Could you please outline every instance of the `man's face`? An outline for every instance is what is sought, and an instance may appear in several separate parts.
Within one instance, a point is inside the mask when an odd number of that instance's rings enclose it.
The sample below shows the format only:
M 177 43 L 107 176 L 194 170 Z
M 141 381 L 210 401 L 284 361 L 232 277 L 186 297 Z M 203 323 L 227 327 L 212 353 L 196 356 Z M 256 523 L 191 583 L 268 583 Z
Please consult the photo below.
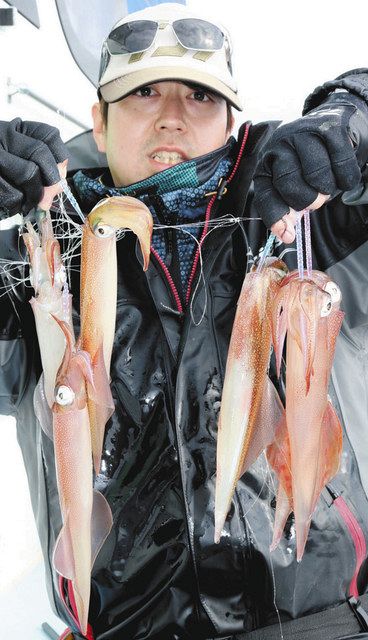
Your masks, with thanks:
M 227 126 L 227 105 L 223 98 L 200 88 L 194 89 L 180 82 L 166 81 L 152 84 L 142 88 L 118 102 L 108 105 L 108 121 L 106 127 L 103 121 L 98 103 L 93 106 L 94 135 L 99 151 L 106 152 L 109 166 L 115 186 L 126 186 L 147 178 L 175 164 L 203 155 L 220 147 L 226 142 L 231 130 Z

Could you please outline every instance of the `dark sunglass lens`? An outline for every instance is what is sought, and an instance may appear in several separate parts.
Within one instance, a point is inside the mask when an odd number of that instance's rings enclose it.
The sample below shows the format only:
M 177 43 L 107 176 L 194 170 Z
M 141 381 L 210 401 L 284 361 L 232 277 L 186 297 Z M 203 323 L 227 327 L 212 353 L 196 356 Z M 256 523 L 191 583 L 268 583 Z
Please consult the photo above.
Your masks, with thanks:
M 100 81 L 102 77 L 107 68 L 110 58 L 111 57 L 109 52 L 106 46 L 106 44 L 104 44 L 102 49 L 100 61 L 99 75 L 99 79 Z
M 157 31 L 157 22 L 141 20 L 123 24 L 118 27 L 111 32 L 107 40 L 107 44 L 110 52 L 112 54 L 134 53 L 146 50 L 152 45 Z
M 221 30 L 216 26 L 204 20 L 187 18 L 179 20 L 173 22 L 173 28 L 179 40 L 185 48 L 207 51 L 214 50 L 212 51 L 221 50 L 224 40 L 224 36 Z

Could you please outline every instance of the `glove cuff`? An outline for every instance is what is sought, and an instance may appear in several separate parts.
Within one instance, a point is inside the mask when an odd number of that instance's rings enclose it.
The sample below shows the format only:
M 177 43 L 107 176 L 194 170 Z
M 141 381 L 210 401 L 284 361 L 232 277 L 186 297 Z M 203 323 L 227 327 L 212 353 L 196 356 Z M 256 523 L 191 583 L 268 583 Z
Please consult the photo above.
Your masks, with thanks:
M 339 76 L 335 79 L 327 82 L 322 85 L 317 87 L 305 100 L 303 111 L 303 115 L 304 115 L 321 104 L 331 94 L 337 89 L 342 89 L 363 99 L 368 106 L 368 68 L 360 68 L 349 71 Z

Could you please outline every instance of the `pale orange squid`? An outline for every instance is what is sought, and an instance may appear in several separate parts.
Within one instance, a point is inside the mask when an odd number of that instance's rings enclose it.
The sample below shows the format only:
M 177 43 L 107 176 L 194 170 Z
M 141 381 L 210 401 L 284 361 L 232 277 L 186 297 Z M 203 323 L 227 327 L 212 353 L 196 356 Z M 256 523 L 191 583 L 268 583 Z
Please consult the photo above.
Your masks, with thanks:
M 69 326 L 53 317 L 55 322 L 60 326 L 65 335 L 67 343 L 63 360 L 57 375 L 53 413 L 53 434 L 58 492 L 63 524 L 53 551 L 53 564 L 56 571 L 62 576 L 72 582 L 79 624 L 83 635 L 87 633 L 91 580 L 91 570 L 97 555 L 111 529 L 113 520 L 110 507 L 103 495 L 93 488 L 92 448 L 89 415 L 87 405 L 86 382 L 93 386 L 93 376 L 90 355 L 75 346 L 73 334 Z
M 271 345 L 271 314 L 272 302 L 287 271 L 287 266 L 280 260 L 270 257 L 260 271 L 254 270 L 246 275 L 238 302 L 227 359 L 220 414 L 218 423 L 216 489 L 215 502 L 215 543 L 219 541 L 226 517 L 229 510 L 236 483 L 241 475 L 246 471 L 273 439 L 275 427 L 282 413 L 282 406 L 277 393 L 267 374 L 269 364 Z
M 281 538 L 287 517 L 294 511 L 298 562 L 302 559 L 309 530 L 312 515 L 323 487 L 338 471 L 342 446 L 342 429 L 334 409 L 328 398 L 328 387 L 337 336 L 340 330 L 343 314 L 339 309 L 341 294 L 336 284 L 331 281 L 328 275 L 318 271 L 312 271 L 310 275 L 300 280 L 298 272 L 292 272 L 283 281 L 274 303 L 273 326 L 273 343 L 279 373 L 284 343 L 286 335 L 286 405 L 285 414 L 278 424 L 274 442 L 268 447 L 267 456 L 279 479 L 274 531 L 271 549 L 275 549 Z
M 116 231 L 123 228 L 132 230 L 138 237 L 143 257 L 143 269 L 148 269 L 150 250 L 150 243 L 153 225 L 151 213 L 145 204 L 134 198 L 126 196 L 117 196 L 101 200 L 91 212 L 83 226 L 81 266 L 81 330 L 79 341 L 81 349 L 89 353 L 92 361 L 94 386 L 87 382 L 88 396 L 88 406 L 91 429 L 93 458 L 95 473 L 99 474 L 105 426 L 107 421 L 114 411 L 114 405 L 109 385 L 111 356 L 115 330 L 117 295 L 117 276 Z

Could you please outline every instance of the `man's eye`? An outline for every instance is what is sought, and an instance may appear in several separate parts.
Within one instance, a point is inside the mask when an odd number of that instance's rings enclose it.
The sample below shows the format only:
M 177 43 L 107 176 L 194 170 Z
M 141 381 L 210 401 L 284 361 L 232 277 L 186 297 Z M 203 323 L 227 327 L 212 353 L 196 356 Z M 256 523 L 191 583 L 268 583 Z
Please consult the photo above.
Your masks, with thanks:
M 137 90 L 136 95 L 138 95 L 144 97 L 148 97 L 152 95 L 153 93 L 153 91 L 151 87 L 147 86 L 143 87 L 141 87 L 141 88 Z
M 202 102 L 208 101 L 209 100 L 209 96 L 203 91 L 201 90 L 197 90 L 193 92 L 193 96 L 194 100 Z

